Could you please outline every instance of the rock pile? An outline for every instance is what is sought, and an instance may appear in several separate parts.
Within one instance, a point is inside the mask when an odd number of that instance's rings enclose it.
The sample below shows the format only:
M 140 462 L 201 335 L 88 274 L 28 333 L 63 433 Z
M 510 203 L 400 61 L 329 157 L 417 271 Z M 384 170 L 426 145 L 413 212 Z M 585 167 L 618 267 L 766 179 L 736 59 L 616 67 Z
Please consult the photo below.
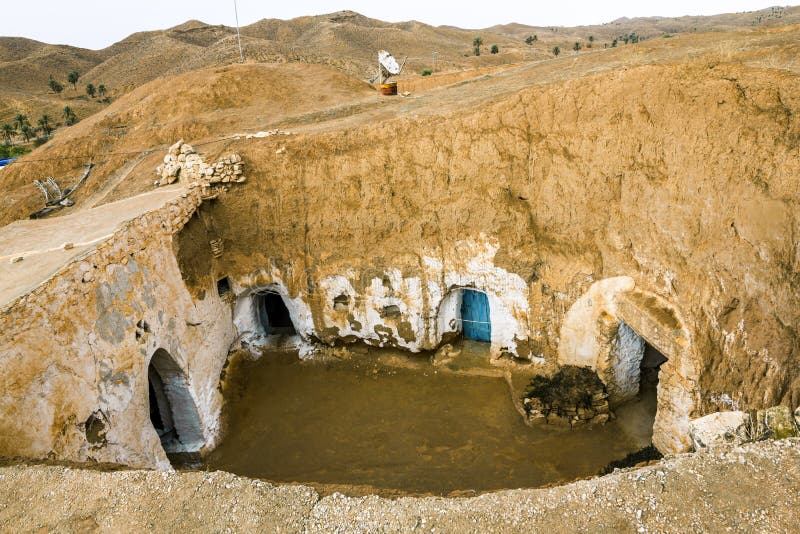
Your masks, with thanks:
M 244 174 L 244 164 L 241 157 L 237 154 L 232 154 L 213 164 L 207 164 L 194 148 L 181 140 L 170 147 L 163 164 L 156 169 L 158 179 L 154 185 L 159 186 L 171 184 L 179 180 L 187 183 L 191 187 L 209 187 L 213 185 L 226 183 L 242 183 L 246 181 Z
M 709 446 L 723 444 L 740 444 L 767 439 L 781 439 L 800 436 L 800 422 L 788 407 L 782 406 L 777 406 L 762 410 L 716 412 L 691 421 L 689 428 L 689 432 L 695 451 Z
M 610 410 L 606 388 L 595 372 L 587 368 L 572 366 L 564 366 L 551 377 L 537 376 L 533 378 L 522 400 L 529 424 L 547 423 L 575 427 L 589 423 L 602 424 L 607 422 L 613 415 Z

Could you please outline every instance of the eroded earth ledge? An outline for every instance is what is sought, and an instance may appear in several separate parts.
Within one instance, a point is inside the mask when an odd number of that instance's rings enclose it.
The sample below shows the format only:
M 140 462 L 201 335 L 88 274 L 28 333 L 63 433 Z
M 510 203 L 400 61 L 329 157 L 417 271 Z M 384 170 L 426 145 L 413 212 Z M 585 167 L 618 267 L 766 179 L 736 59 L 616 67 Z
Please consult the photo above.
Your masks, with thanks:
M 301 486 L 277 486 L 224 473 L 129 471 L 103 472 L 55 467 L 18 466 L 0 469 L 0 522 L 24 530 L 119 532 L 153 530 L 164 531 L 377 532 L 586 532 L 709 532 L 732 531 L 785 532 L 795 530 L 800 502 L 800 439 L 789 439 L 741 446 L 721 446 L 695 454 L 674 456 L 648 468 L 620 471 L 608 476 L 547 489 L 503 491 L 470 498 L 355 498 L 334 494 L 322 498 L 314 489 Z

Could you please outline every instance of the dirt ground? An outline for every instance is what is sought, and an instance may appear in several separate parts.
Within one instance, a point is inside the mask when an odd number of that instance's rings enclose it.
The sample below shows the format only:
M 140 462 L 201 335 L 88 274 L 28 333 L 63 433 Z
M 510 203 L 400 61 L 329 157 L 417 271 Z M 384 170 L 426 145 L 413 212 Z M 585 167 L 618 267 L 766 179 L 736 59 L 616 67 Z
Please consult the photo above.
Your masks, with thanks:
M 180 195 L 185 188 L 176 185 L 85 211 L 72 213 L 63 217 L 40 220 L 21 220 L 0 228 L 0 307 L 26 293 L 48 278 L 61 267 L 110 237 L 122 223 L 161 206 Z
M 373 496 L 353 498 L 338 493 L 322 498 L 315 490 L 302 486 L 277 486 L 220 472 L 96 471 L 53 466 L 13 466 L 0 469 L 0 530 L 7 532 L 139 532 L 143 531 L 296 532 L 772 532 L 795 531 L 800 515 L 800 438 L 735 447 L 725 446 L 693 454 L 670 457 L 651 467 L 616 472 L 607 476 L 551 488 L 490 493 L 471 498 L 408 498 L 386 499 Z

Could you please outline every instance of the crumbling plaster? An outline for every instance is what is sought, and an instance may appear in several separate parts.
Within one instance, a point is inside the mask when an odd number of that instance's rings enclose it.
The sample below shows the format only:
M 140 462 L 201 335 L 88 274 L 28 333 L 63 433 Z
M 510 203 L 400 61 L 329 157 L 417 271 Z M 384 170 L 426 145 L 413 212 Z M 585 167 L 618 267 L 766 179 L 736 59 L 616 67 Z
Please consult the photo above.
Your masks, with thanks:
M 169 466 L 160 441 L 149 420 L 147 374 L 149 360 L 159 347 L 167 351 L 186 374 L 190 391 L 202 423 L 206 447 L 212 447 L 217 439 L 221 398 L 217 390 L 220 372 L 235 335 L 228 306 L 213 294 L 199 301 L 191 296 L 184 285 L 173 248 L 173 236 L 182 228 L 201 201 L 199 193 L 190 193 L 164 207 L 124 224 L 111 239 L 66 266 L 35 290 L 4 307 L 0 316 L 0 455 L 79 461 L 113 462 L 136 466 Z M 94 421 L 92 440 L 87 439 L 89 421 Z

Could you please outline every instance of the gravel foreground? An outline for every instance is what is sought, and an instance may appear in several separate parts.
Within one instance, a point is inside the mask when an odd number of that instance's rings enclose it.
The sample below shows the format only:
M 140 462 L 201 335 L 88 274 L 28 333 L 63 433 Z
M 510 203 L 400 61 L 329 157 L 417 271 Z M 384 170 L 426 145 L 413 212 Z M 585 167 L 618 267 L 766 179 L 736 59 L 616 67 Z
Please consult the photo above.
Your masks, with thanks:
M 472 498 L 411 498 L 347 497 L 337 493 L 323 498 L 311 487 L 274 485 L 221 472 L 98 471 L 48 466 L 13 466 L 0 469 L 0 529 L 5 532 L 36 531 L 79 532 L 207 531 L 220 532 L 579 532 L 793 532 L 800 526 L 800 438 L 737 446 L 722 446 L 698 453 L 670 457 L 651 467 L 616 472 L 607 476 L 551 488 L 495 492 Z

